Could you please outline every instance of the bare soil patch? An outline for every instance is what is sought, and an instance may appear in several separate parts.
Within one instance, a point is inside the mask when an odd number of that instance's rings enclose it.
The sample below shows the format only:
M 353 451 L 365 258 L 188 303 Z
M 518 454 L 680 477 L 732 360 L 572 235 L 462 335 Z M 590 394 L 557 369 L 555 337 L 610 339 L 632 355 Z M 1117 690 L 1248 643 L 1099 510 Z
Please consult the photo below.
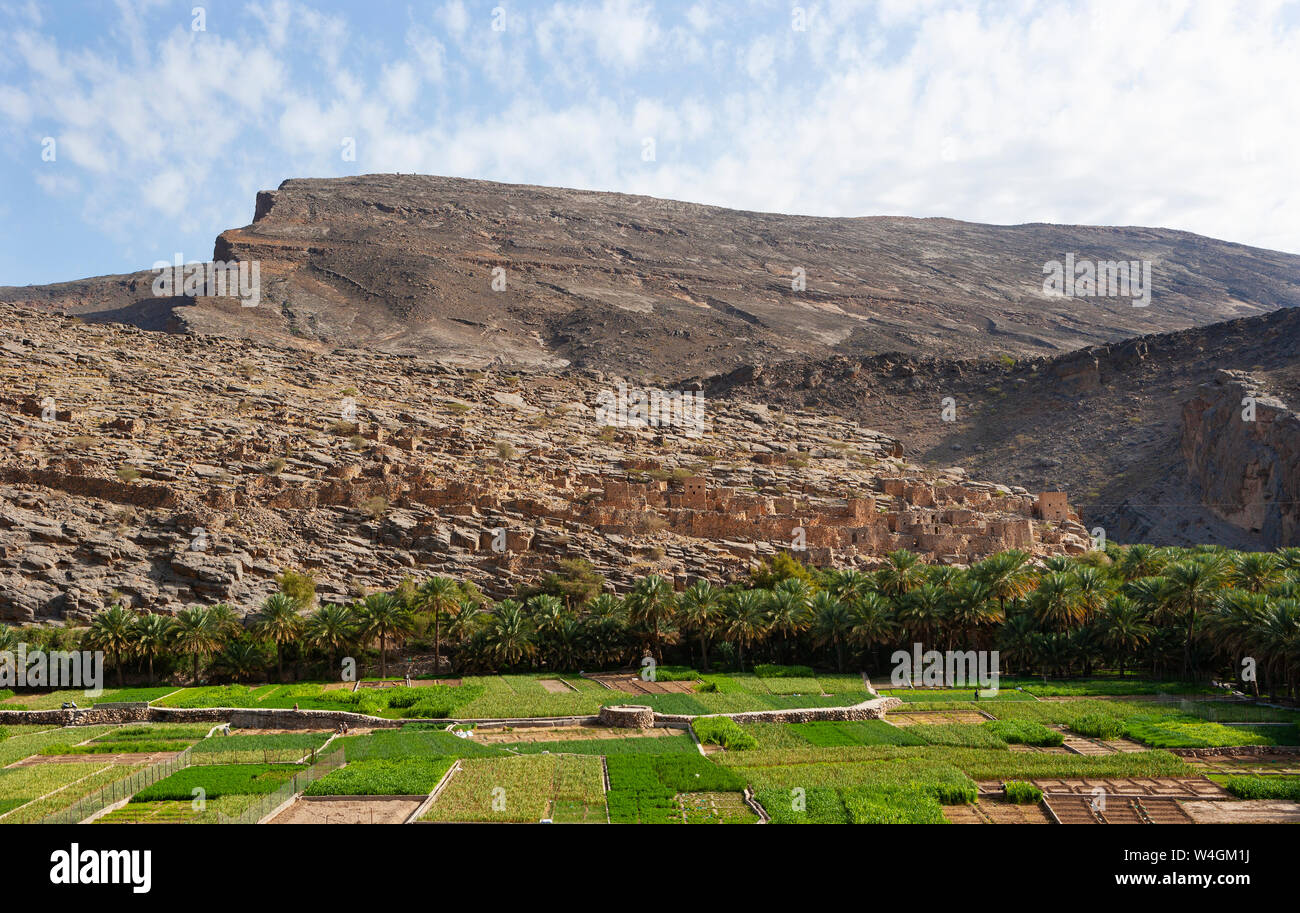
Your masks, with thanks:
M 1161 796 L 1109 796 L 1103 801 L 1095 798 L 1069 795 L 1048 796 L 1045 801 L 1062 824 L 1184 824 L 1195 823 L 1176 798 Z
M 181 752 L 163 752 L 149 753 L 142 752 L 112 754 L 102 753 L 59 755 L 35 755 L 14 763 L 9 767 L 27 767 L 51 764 L 86 763 L 101 763 L 119 765 L 151 764 L 174 758 Z
M 542 679 L 537 681 L 541 687 L 549 693 L 568 693 L 575 692 L 578 690 L 562 680 L 556 679 Z
M 423 797 L 400 798 L 374 798 L 360 797 L 345 799 L 320 799 L 305 797 L 295 802 L 268 823 L 275 824 L 401 824 L 423 803 Z
M 486 744 L 501 744 L 564 741 L 577 741 L 597 739 L 649 738 L 681 735 L 683 730 L 658 727 L 645 730 L 630 730 L 626 728 L 578 725 L 562 727 L 481 728 L 475 730 L 474 741 Z
M 1072 795 L 1092 797 L 1095 790 L 1101 789 L 1109 802 L 1116 797 L 1129 796 L 1140 797 L 1198 798 L 1217 799 L 1230 798 L 1223 788 L 1203 777 L 1185 778 L 1090 778 L 1068 779 L 1036 779 L 1032 782 L 1048 796 Z
M 1300 803 L 1286 800 L 1244 800 L 1227 802 L 1205 801 L 1189 801 L 1182 803 L 1182 807 L 1194 822 L 1209 824 L 1232 823 L 1300 823 Z
M 614 689 L 625 693 L 638 694 L 694 693 L 695 681 L 670 681 L 666 682 L 644 681 L 636 674 L 619 674 L 612 673 L 588 676 L 590 679 L 600 682 Z
M 918 724 L 978 724 L 988 721 L 989 717 L 977 711 L 921 711 L 919 712 L 888 712 L 887 721 L 899 726 L 906 726 Z
M 987 797 L 981 797 L 976 804 L 944 806 L 943 811 L 945 817 L 950 823 L 961 824 L 1051 824 L 1051 820 L 1045 810 L 1038 804 L 1027 805 L 1008 802 L 1002 799 Z

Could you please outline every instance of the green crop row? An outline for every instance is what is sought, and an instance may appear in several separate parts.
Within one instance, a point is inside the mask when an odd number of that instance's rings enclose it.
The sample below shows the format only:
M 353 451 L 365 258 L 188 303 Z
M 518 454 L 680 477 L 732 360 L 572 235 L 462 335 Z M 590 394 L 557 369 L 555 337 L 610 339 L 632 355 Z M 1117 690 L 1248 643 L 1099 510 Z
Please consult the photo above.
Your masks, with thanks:
M 433 790 L 455 761 L 451 758 L 420 758 L 397 760 L 366 760 L 348 764 L 313 782 L 304 793 L 310 796 L 349 795 L 427 795 Z
M 242 765 L 209 765 L 184 768 L 142 790 L 131 798 L 131 802 L 146 802 L 156 800 L 191 800 L 197 796 L 212 799 L 227 795 L 262 795 L 274 792 L 305 767 L 297 765 L 246 764 Z

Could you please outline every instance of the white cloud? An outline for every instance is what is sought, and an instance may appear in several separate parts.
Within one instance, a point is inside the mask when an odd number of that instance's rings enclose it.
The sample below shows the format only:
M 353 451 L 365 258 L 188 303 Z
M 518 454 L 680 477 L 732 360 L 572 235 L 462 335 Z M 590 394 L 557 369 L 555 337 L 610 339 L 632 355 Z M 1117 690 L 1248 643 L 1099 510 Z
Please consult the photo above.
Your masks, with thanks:
M 130 5 L 122 15 L 147 37 L 140 50 L 107 42 L 67 46 L 16 18 L 0 66 L 0 138 L 33 157 L 33 135 L 59 137 L 59 172 L 38 172 L 41 192 L 65 195 L 77 180 L 87 218 L 109 236 L 190 226 L 207 239 L 249 215 L 251 190 L 291 176 L 326 176 L 363 171 L 423 171 L 489 179 L 650 193 L 743 208 L 834 215 L 907 214 L 1006 223 L 1042 221 L 1157 225 L 1300 252 L 1300 190 L 1293 151 L 1300 146 L 1300 94 L 1292 91 L 1300 52 L 1300 28 L 1276 2 L 1231 16 L 1212 3 L 1025 6 L 957 2 L 809 3 L 809 32 L 790 30 L 787 5 L 775 3 L 749 18 L 732 5 L 701 2 L 663 23 L 649 4 L 623 0 L 565 1 L 511 13 L 507 33 L 492 32 L 487 9 L 451 2 L 412 18 L 389 46 L 297 2 L 251 8 L 250 28 L 189 32 L 188 19 Z M 640 140 L 650 134 L 658 143 L 656 162 L 641 161 Z M 342 162 L 340 140 L 356 138 L 358 162 Z
M 462 38 L 469 27 L 469 14 L 462 0 L 450 0 L 440 8 L 436 17 L 447 31 L 454 37 L 458 39 Z
M 392 103 L 398 111 L 407 111 L 417 98 L 420 83 L 416 70 L 409 62 L 401 61 L 385 68 L 382 83 L 383 97 Z

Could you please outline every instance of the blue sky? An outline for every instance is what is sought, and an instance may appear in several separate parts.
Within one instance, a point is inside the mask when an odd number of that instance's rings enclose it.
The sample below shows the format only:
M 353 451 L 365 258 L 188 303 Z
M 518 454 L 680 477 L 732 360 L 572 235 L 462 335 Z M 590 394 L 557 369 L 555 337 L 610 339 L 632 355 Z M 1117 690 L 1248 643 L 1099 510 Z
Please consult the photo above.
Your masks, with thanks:
M 1300 2 L 1255 2 L 882 0 L 878 2 L 638 2 L 634 0 L 359 2 L 144 0 L 92 3 L 0 0 L 0 284 L 40 283 L 143 269 L 180 251 L 188 259 L 208 259 L 218 231 L 251 222 L 255 192 L 290 178 L 402 171 L 638 193 L 751 209 L 824 215 L 938 215 L 1000 224 L 1036 221 L 1161 226 L 1300 253 Z M 348 138 L 356 145 L 354 162 L 342 155 Z

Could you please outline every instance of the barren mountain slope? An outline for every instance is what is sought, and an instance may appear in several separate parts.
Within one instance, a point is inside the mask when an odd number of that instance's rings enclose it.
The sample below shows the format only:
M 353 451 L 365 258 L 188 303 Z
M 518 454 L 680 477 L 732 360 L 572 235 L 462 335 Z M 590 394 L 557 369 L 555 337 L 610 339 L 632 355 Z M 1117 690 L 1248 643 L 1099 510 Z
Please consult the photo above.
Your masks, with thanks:
M 456 362 L 555 369 L 569 363 L 646 378 L 725 372 L 737 365 L 842 354 L 854 357 L 896 351 L 956 357 L 1055 353 L 1142 334 L 1179 329 L 1300 304 L 1300 258 L 1169 230 L 1048 225 L 990 226 L 944 219 L 808 217 L 747 212 L 636 196 L 411 175 L 371 175 L 349 178 L 290 181 L 259 195 L 253 224 L 221 234 L 213 257 L 261 263 L 262 304 L 244 309 L 228 299 L 154 299 L 149 272 L 40 287 L 0 288 L 0 300 L 61 308 L 90 320 L 115 320 L 145 327 L 277 340 L 309 347 L 349 346 L 428 355 Z M 1151 260 L 1154 290 L 1151 306 L 1136 309 L 1128 298 L 1061 299 L 1043 294 L 1043 265 L 1069 253 L 1085 260 Z M 791 289 L 796 268 L 806 275 L 806 290 Z M 491 289 L 495 268 L 503 269 L 504 291 Z
M 1300 508 L 1293 488 L 1300 473 L 1300 457 L 1287 414 L 1300 405 L 1300 310 L 1286 310 L 1168 334 L 1146 336 L 1051 358 L 955 360 L 890 354 L 867 359 L 834 358 L 813 364 L 741 369 L 705 382 L 709 395 L 756 398 L 789 408 L 821 408 L 897 435 L 912 458 L 931 466 L 961 465 L 976 475 L 992 475 L 1035 490 L 1069 489 L 1088 527 L 1102 526 L 1114 541 L 1177 544 L 1216 542 L 1239 548 L 1270 548 L 1298 542 L 1295 527 Z M 1220 446 L 1211 461 L 1184 453 L 1187 438 L 1220 437 L 1241 429 L 1239 442 Z M 1251 390 L 1280 400 L 1272 411 L 1261 408 L 1258 421 L 1238 430 L 1242 397 Z M 1215 403 L 1224 423 L 1212 430 L 1195 427 L 1203 412 L 1184 408 L 1195 399 Z M 1246 372 L 1251 383 L 1239 391 L 1225 370 Z M 943 398 L 953 398 L 953 421 L 944 421 Z

